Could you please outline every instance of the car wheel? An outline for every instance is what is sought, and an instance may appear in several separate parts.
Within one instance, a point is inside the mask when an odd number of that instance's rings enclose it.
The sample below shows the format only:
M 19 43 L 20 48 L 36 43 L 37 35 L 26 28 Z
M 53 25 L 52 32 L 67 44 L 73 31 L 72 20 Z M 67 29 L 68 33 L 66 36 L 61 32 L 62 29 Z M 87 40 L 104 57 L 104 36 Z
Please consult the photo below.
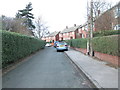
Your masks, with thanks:
M 65 50 L 68 51 L 68 49 Z
M 59 52 L 59 50 L 56 51 Z

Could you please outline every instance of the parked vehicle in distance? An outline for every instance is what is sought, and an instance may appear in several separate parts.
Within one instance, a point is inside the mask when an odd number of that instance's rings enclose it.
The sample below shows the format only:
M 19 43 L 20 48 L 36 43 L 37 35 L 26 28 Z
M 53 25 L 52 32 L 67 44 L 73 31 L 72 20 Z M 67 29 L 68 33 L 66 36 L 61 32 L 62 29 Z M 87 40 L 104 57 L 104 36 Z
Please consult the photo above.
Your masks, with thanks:
M 120 24 L 118 24 L 114 26 L 114 30 L 120 30 Z
M 68 46 L 66 42 L 58 42 L 56 48 L 57 52 L 60 51 L 68 51 Z
M 49 43 L 45 43 L 47 44 L 45 46 L 49 47 L 53 46 Z
M 54 44 L 55 49 L 56 48 L 58 41 L 55 41 Z

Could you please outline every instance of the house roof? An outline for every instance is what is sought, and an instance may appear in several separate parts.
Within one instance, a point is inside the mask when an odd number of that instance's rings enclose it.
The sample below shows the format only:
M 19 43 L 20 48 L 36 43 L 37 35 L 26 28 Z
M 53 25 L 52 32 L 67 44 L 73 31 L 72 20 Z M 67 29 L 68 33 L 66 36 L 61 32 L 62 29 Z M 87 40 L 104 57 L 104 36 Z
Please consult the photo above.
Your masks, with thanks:
M 118 3 L 109 9 L 102 13 L 98 16 L 95 18 L 98 18 L 105 14 L 111 10 L 117 7 L 120 7 L 120 0 Z
M 60 31 L 54 31 L 56 32 L 52 32 L 48 37 L 56 36 L 59 32 Z
M 80 25 L 76 25 L 78 26 L 71 27 L 67 29 L 66 27 L 63 31 L 60 32 L 63 33 L 72 32 L 76 30 L 80 27 Z

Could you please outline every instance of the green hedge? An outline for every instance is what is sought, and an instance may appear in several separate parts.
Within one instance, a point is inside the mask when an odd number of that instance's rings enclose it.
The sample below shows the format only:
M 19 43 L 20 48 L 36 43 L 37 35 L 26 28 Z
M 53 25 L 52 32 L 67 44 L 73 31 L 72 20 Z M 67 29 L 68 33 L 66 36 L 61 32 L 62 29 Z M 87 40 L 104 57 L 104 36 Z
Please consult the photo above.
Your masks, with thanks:
M 31 54 L 31 53 L 35 52 L 40 49 L 44 48 L 45 44 L 45 42 L 41 40 L 39 40 L 35 38 L 23 35 L 16 33 L 4 31 L 0 31 L 1 34 L 2 32 L 2 66 L 5 67 L 9 64 L 14 62 Z
M 92 41 L 93 46 L 93 50 L 99 52 L 111 55 L 115 56 L 119 56 L 120 48 L 118 46 L 118 35 L 112 35 L 110 36 L 98 37 L 94 37 Z M 66 41 L 71 47 L 82 48 L 87 48 L 87 39 L 73 39 L 71 40 L 66 40 Z
M 87 39 L 84 39 L 80 38 L 82 39 L 78 39 L 66 40 L 66 41 L 71 47 L 82 48 L 87 48 Z
M 93 32 L 93 37 L 108 36 L 109 35 L 116 35 L 120 34 L 120 30 L 105 30 L 103 31 Z
M 115 36 L 109 36 L 99 37 L 93 38 L 93 42 L 92 40 L 93 44 L 93 47 L 94 51 L 95 51 L 107 54 L 117 56 L 119 55 L 118 50 L 118 36 L 117 35 Z

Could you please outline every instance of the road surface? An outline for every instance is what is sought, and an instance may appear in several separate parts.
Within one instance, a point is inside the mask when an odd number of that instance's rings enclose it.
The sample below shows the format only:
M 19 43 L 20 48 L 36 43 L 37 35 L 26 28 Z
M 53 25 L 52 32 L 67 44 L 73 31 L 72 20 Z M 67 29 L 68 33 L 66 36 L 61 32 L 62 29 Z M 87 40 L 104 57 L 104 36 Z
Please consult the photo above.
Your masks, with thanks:
M 53 47 L 45 47 L 45 49 L 41 50 L 28 60 L 21 64 L 13 70 L 12 70 L 3 76 L 3 88 L 91 88 L 95 86 L 91 83 L 89 81 L 84 75 L 81 71 L 79 71 L 71 61 L 65 54 L 64 52 L 57 52 L 55 48 Z

